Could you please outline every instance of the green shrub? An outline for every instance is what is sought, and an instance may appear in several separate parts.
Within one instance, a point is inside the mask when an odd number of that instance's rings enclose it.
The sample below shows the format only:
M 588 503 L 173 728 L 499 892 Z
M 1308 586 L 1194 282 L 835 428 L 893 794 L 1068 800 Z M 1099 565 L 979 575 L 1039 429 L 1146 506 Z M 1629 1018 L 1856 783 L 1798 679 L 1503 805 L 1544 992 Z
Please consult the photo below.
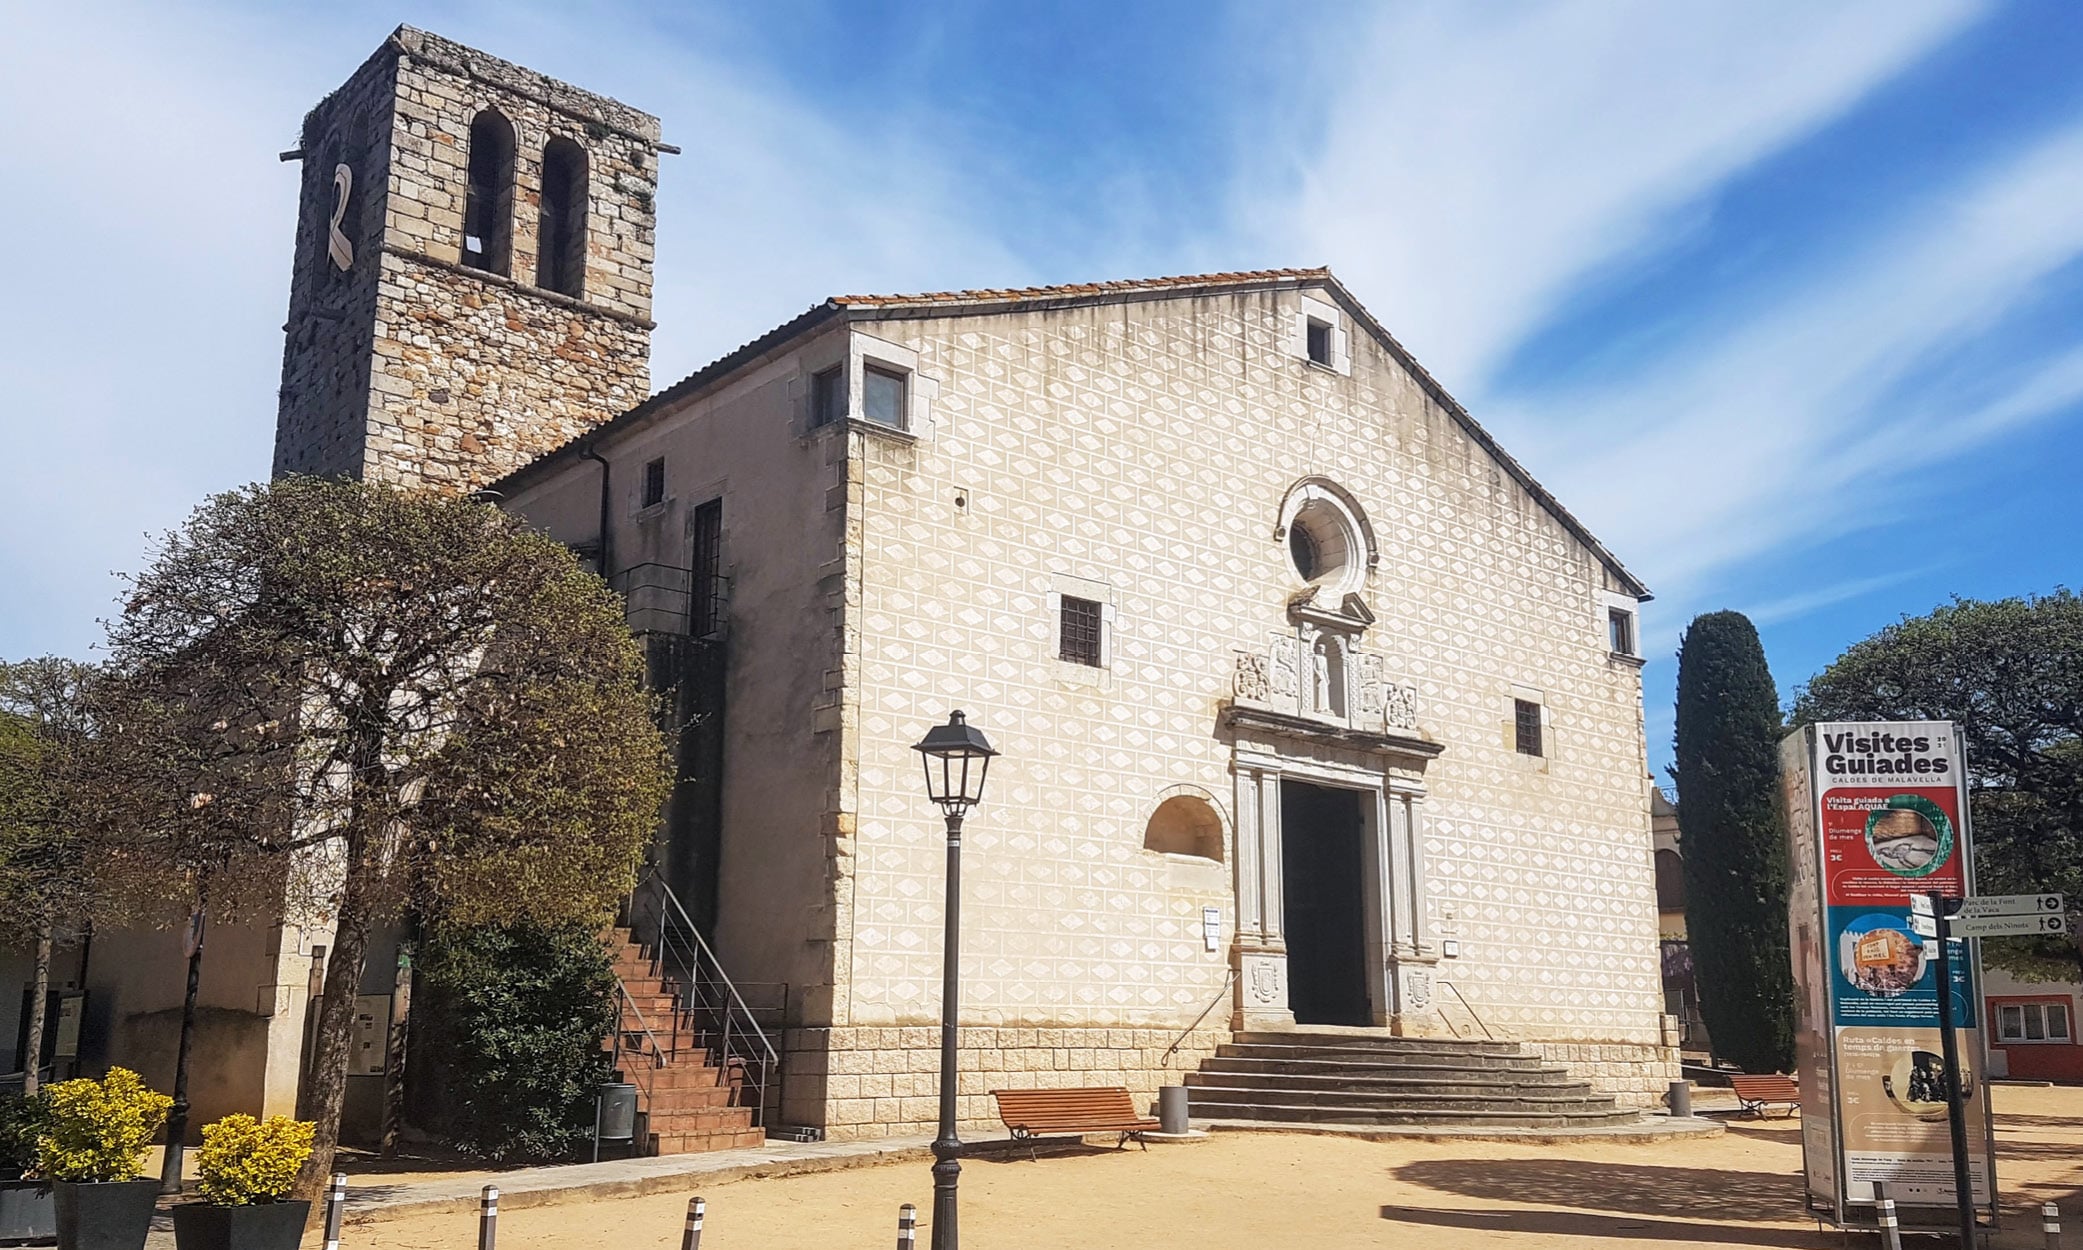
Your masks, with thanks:
M 278 1202 L 288 1195 L 300 1169 L 312 1151 L 316 1124 L 276 1115 L 262 1122 L 247 1114 L 234 1112 L 204 1127 L 197 1159 L 201 1194 L 211 1203 L 230 1206 Z
M 591 1135 L 595 1091 L 612 1066 L 602 1046 L 618 1019 L 612 956 L 595 926 L 505 925 L 438 929 L 422 949 L 413 1017 L 412 1069 L 419 1125 L 463 1149 L 494 1160 L 565 1157 Z
M 79 1077 L 48 1087 L 47 1117 L 38 1138 L 37 1169 L 44 1178 L 68 1182 L 127 1181 L 136 1178 L 152 1140 L 166 1120 L 173 1099 L 146 1086 L 136 1072 L 113 1066 L 102 1081 Z
M 38 1139 L 48 1119 L 48 1100 L 45 1091 L 32 1095 L 13 1093 L 0 1094 L 0 1180 L 35 1170 Z

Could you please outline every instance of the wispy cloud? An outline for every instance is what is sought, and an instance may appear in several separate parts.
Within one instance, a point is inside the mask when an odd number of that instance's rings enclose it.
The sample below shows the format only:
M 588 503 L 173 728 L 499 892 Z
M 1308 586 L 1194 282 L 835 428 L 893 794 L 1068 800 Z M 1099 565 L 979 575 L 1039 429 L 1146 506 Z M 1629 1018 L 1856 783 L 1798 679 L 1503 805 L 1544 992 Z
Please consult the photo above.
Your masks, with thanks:
M 770 74 L 662 30 L 639 9 L 418 3 L 396 12 L 91 2 L 13 7 L 0 48 L 0 184 L 35 192 L 0 197 L 0 238 L 35 241 L 9 250 L 11 298 L 0 305 L 0 418 L 13 453 L 0 459 L 0 656 L 86 649 L 115 589 L 108 570 L 138 567 L 145 534 L 169 528 L 203 495 L 268 473 L 295 210 L 296 167 L 277 164 L 305 109 L 349 74 L 401 17 L 658 112 L 686 155 L 666 158 L 662 179 L 654 377 L 667 382 L 830 293 L 1024 278 L 976 202 L 991 169 L 964 145 L 958 119 L 883 118 L 867 107 L 830 112 Z
M 1251 185 L 1277 188 L 1243 197 L 1260 229 L 1295 241 L 1296 254 L 1329 259 L 1453 389 L 1473 393 L 1499 355 L 1537 326 L 1588 273 L 1683 235 L 1700 194 L 1826 121 L 1965 23 L 1976 7 L 1958 0 L 1900 0 L 1821 6 L 1785 0 L 1760 5 L 1706 6 L 1627 0 L 1602 4 L 1399 5 L 1319 65 L 1310 87 L 1327 94 L 1325 140 L 1292 181 L 1253 169 Z
M 1981 332 L 2083 251 L 2083 130 L 2083 124 L 2055 132 L 1884 230 L 1835 267 L 1817 267 L 1796 290 L 1714 344 L 1693 344 L 1664 368 L 1538 411 L 1544 460 L 1551 482 L 1681 600 L 1722 569 L 1786 544 L 1811 544 L 1893 513 L 1890 489 L 1908 474 L 2076 397 L 2083 365 L 2064 356 L 2003 393 L 1935 409 L 1933 400 L 1897 394 L 1903 380 L 1951 342 Z M 1531 429 L 1537 422 L 1524 410 L 1514 418 Z

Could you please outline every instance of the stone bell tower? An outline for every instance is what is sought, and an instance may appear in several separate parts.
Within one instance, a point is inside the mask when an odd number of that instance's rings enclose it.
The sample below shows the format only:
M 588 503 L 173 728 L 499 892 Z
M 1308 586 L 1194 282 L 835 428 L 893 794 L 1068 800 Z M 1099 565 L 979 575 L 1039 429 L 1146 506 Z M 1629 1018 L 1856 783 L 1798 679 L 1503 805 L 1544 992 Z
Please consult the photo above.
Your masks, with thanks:
M 416 29 L 401 26 L 351 77 L 305 116 L 299 151 L 303 172 L 274 459 L 275 474 L 303 473 L 466 490 L 481 486 L 647 398 L 657 160 L 661 148 L 657 118 Z

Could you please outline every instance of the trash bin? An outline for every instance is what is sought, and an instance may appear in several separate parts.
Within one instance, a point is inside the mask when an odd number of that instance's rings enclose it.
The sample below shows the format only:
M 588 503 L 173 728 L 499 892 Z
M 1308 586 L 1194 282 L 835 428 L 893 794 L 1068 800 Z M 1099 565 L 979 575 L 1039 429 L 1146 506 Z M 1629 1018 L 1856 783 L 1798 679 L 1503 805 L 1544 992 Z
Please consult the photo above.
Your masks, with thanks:
M 600 1142 L 634 1142 L 638 1087 L 633 1084 L 618 1082 L 607 1082 L 598 1086 L 593 1157 L 598 1162 Z
M 1167 1134 L 1185 1134 L 1188 1130 L 1189 1115 L 1188 1104 L 1189 1088 L 1182 1086 L 1167 1086 L 1159 1089 L 1159 1108 L 1160 1132 Z

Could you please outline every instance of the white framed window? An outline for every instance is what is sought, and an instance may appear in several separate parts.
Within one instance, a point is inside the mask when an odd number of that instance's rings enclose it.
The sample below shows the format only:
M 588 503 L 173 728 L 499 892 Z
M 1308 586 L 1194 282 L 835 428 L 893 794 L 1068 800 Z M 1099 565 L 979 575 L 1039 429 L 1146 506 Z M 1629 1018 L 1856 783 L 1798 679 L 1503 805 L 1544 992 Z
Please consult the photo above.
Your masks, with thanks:
M 1626 659 L 1642 659 L 1639 601 L 1631 596 L 1604 591 L 1601 596 L 1602 626 L 1609 654 Z
M 1300 298 L 1292 333 L 1292 352 L 1312 365 L 1344 375 L 1351 373 L 1350 342 L 1347 317 L 1335 304 L 1304 293 Z
M 2000 1002 L 1996 1003 L 1997 1041 L 2003 1045 L 2073 1044 L 2069 1005 L 2061 1000 Z
M 866 364 L 862 374 L 862 415 L 865 420 L 893 429 L 904 430 L 909 426 L 907 399 L 909 373 L 878 364 Z

